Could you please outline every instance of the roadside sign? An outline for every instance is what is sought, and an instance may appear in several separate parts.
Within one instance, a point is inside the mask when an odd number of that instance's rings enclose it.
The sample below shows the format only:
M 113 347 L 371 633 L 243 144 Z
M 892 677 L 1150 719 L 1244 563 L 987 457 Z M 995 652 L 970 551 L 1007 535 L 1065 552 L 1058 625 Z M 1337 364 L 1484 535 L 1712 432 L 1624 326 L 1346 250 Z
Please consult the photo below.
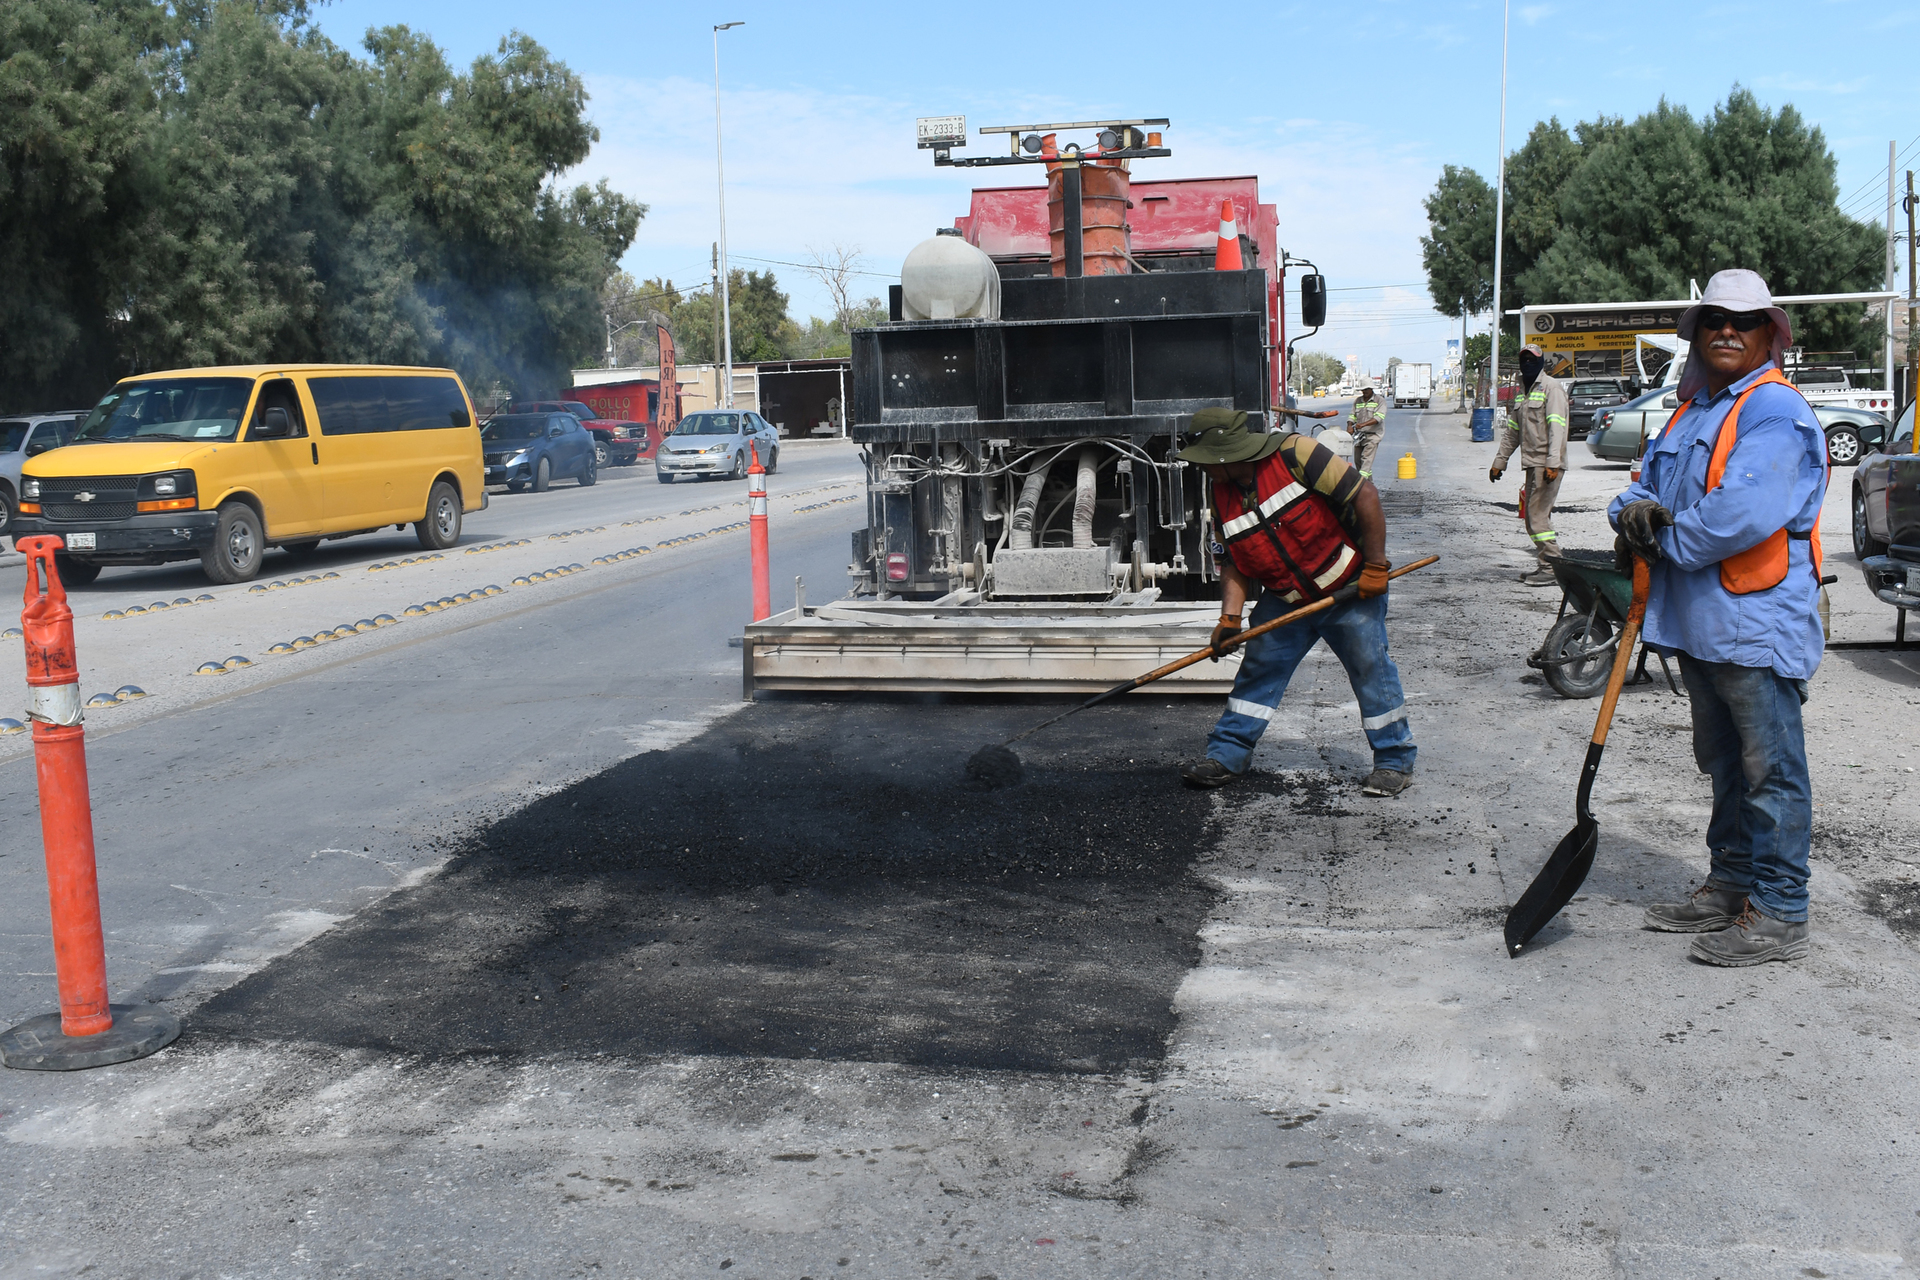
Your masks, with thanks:
M 1650 304 L 1644 307 L 1596 309 L 1577 308 L 1527 309 L 1524 324 L 1529 339 L 1549 351 L 1572 352 L 1630 350 L 1635 346 L 1635 334 L 1662 334 L 1675 332 L 1680 314 L 1688 303 Z

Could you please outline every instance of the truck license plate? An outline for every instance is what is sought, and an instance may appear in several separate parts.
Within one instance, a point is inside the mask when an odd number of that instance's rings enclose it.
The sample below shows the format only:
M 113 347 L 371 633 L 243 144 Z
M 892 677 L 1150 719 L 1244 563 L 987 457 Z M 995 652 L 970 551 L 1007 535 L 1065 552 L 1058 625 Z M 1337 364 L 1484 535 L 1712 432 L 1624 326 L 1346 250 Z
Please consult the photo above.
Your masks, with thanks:
M 66 548 L 70 550 L 87 550 L 96 549 L 96 534 L 92 532 L 78 532 L 66 534 L 64 539 Z

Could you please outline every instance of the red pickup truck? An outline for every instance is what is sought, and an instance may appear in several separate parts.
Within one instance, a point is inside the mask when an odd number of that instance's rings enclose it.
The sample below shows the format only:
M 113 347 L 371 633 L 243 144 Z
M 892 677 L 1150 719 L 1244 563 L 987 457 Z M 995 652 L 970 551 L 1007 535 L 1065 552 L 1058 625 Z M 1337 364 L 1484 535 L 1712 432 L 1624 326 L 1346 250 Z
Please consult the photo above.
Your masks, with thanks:
M 631 465 L 643 458 L 652 457 L 664 432 L 656 423 L 598 416 L 587 403 L 576 400 L 514 401 L 507 412 L 517 413 L 562 412 L 574 415 L 595 439 L 596 466 Z

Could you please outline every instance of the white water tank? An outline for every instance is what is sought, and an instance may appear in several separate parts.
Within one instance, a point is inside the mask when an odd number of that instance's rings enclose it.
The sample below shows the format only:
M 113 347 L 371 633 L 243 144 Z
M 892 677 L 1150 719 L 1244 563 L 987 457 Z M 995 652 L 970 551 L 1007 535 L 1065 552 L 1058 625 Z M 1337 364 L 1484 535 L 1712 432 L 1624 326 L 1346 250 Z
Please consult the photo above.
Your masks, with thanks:
M 965 241 L 955 229 L 944 229 L 910 251 L 902 265 L 902 317 L 907 320 L 970 318 L 999 319 L 1001 308 L 1001 281 L 996 266 L 986 253 Z

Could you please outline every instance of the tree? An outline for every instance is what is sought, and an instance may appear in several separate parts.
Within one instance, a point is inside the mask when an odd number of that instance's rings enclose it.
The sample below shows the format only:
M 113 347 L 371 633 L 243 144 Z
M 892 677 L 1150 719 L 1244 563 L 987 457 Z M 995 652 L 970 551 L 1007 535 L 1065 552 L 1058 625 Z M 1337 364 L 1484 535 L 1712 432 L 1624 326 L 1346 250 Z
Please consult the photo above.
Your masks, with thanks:
M 729 272 L 729 311 L 731 315 L 733 358 L 736 363 L 750 363 L 788 358 L 801 333 L 787 315 L 788 295 L 779 291 L 774 274 L 769 272 L 735 270 Z M 711 288 L 685 297 L 672 312 L 674 337 L 685 363 L 716 363 L 722 355 L 714 350 L 714 315 L 716 304 Z
M 372 361 L 453 365 L 476 387 L 504 381 L 521 393 L 559 390 L 578 351 L 605 343 L 601 288 L 635 235 L 646 207 L 602 185 L 562 188 L 558 177 L 584 160 L 595 138 L 580 78 L 518 33 L 458 74 L 430 41 L 398 26 L 369 34 L 364 59 L 340 49 L 307 25 L 304 0 L 13 0 L 0 11 L 0 214 L 9 230 L 0 249 L 10 286 L 0 304 L 0 406 L 90 403 L 113 378 L 137 370 L 228 361 Z
M 1470 334 L 1466 339 L 1463 350 L 1463 363 L 1469 377 L 1484 375 L 1490 352 L 1491 342 L 1487 333 Z M 1501 361 L 1503 367 L 1516 364 L 1521 344 L 1517 334 L 1503 330 L 1501 337 Z
M 1604 116 L 1566 131 L 1555 118 L 1536 125 L 1507 164 L 1506 236 L 1503 245 L 1502 309 L 1540 302 L 1594 302 L 1687 297 L 1689 283 L 1732 265 L 1758 270 L 1777 293 L 1850 291 L 1871 287 L 1879 278 L 1882 241 L 1875 229 L 1845 216 L 1836 206 L 1835 161 L 1820 134 L 1789 105 L 1772 112 L 1737 84 L 1723 103 L 1701 120 L 1666 102 L 1630 123 Z M 1471 315 L 1492 305 L 1493 191 L 1473 170 L 1446 166 L 1426 202 L 1430 227 L 1422 248 L 1435 308 L 1457 319 L 1463 295 Z M 1796 340 L 1810 346 L 1857 347 L 1863 340 L 1859 308 L 1825 306 L 1796 317 Z
M 807 272 L 820 282 L 827 290 L 834 306 L 833 321 L 850 340 L 854 277 L 861 274 L 862 253 L 858 246 L 848 247 L 837 243 L 824 252 L 809 247 Z
M 1339 382 L 1345 371 L 1345 364 L 1338 357 L 1320 351 L 1307 351 L 1295 354 L 1293 364 L 1303 389 L 1309 393 L 1316 387 L 1332 385 Z

